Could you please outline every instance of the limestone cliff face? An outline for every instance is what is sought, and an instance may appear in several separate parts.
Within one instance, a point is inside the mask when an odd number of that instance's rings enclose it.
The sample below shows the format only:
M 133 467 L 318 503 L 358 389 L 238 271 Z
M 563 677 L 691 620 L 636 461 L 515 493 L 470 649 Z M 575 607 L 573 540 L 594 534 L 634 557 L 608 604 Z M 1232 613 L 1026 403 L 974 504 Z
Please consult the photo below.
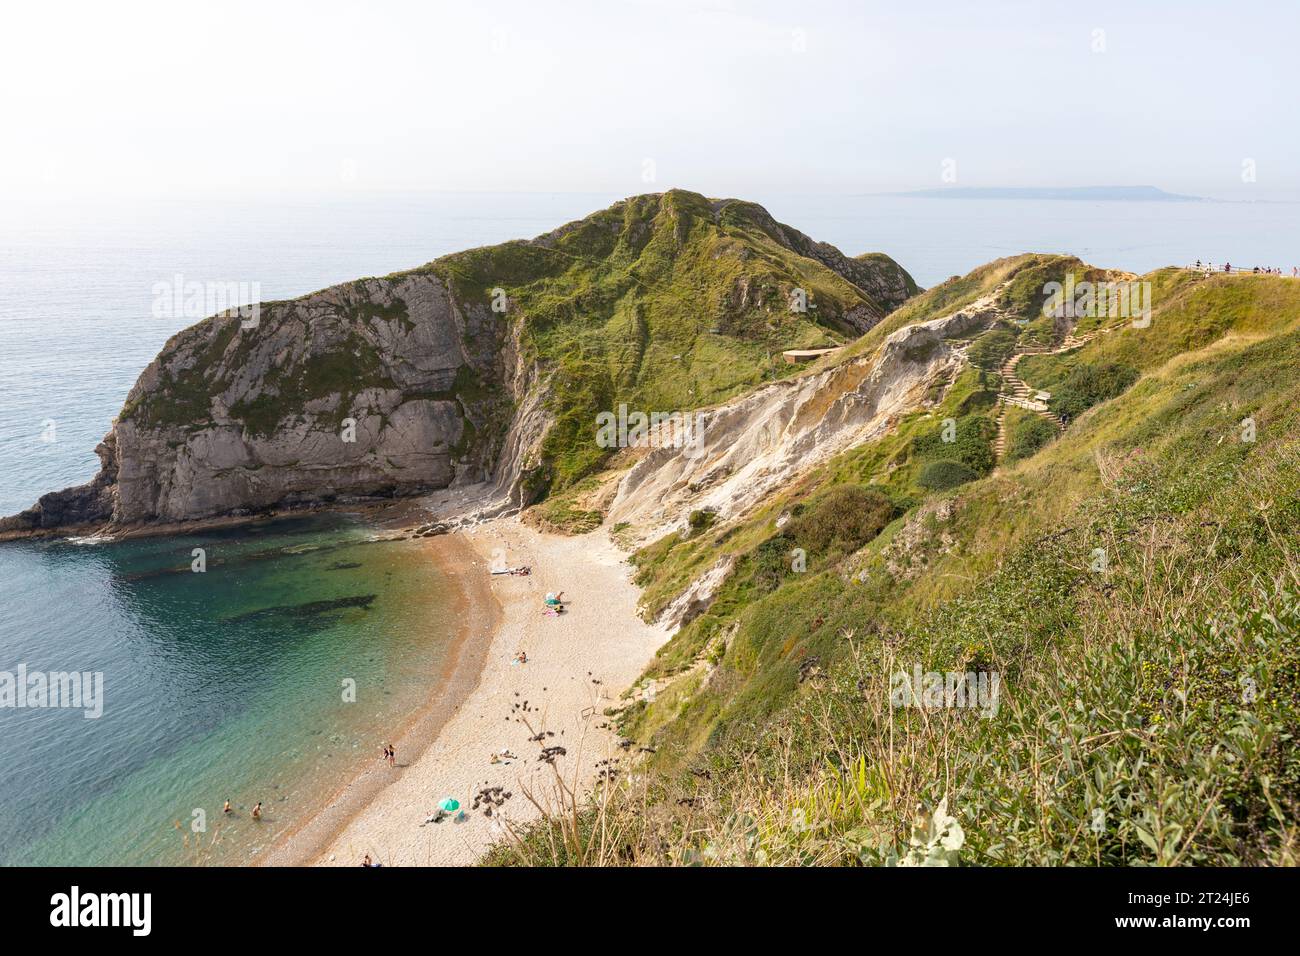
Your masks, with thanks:
M 501 315 L 456 303 L 437 275 L 417 273 L 341 285 L 294 301 L 262 305 L 256 323 L 233 314 L 213 317 L 176 335 L 137 380 L 113 429 L 98 449 L 104 468 L 90 485 L 45 496 L 33 509 L 7 521 L 8 530 L 107 521 L 117 524 L 183 520 L 356 496 L 407 494 L 490 479 L 513 403 L 508 384 L 515 370 L 505 368 L 507 327 Z

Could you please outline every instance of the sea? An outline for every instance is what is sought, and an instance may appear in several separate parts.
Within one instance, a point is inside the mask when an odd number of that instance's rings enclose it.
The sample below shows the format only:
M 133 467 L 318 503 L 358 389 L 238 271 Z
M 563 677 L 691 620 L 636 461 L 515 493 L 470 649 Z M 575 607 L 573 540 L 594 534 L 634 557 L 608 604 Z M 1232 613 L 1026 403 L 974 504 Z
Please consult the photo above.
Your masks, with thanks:
M 405 719 L 435 696 L 455 631 L 449 587 L 414 542 L 389 540 L 360 514 L 330 513 L 174 536 L 113 541 L 71 538 L 0 545 L 0 865 L 204 865 L 249 863 L 320 808 L 325 798 L 378 754 Z M 137 377 L 171 335 L 200 317 L 160 304 L 161 291 L 219 284 L 267 301 L 297 296 L 343 281 L 415 267 L 448 252 L 542 233 L 620 199 L 604 193 L 424 193 L 177 200 L 0 199 L 0 515 L 20 511 L 45 492 L 87 481 L 98 468 L 94 451 Z M 1164 265 L 1208 261 L 1291 268 L 1300 262 L 1300 204 L 1289 202 L 1147 202 L 913 198 L 896 196 L 775 193 L 742 197 L 762 203 L 776 218 L 849 253 L 886 251 L 926 287 L 998 257 L 1029 251 L 1071 253 L 1094 265 L 1142 272 Z M 27 671 L 102 674 L 102 709 L 4 707 L 3 675 Z M 262 802 L 262 821 L 248 816 Z

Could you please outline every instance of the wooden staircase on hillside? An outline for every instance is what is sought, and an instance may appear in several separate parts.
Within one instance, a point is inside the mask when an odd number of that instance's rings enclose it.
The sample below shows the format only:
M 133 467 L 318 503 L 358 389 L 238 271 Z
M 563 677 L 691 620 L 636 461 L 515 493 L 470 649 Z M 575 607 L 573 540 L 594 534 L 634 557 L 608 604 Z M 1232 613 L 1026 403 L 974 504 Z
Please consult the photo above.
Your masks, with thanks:
M 1108 333 L 1121 326 L 1114 325 L 1096 329 L 1077 337 L 1072 329 L 1059 347 L 1030 346 L 1016 351 L 1006 359 L 1000 369 L 1002 384 L 997 400 L 999 411 L 997 422 L 997 434 L 994 445 L 995 462 L 1001 462 L 1005 454 L 1008 440 L 1006 422 L 1007 411 L 1010 406 L 1016 406 L 1033 412 L 1053 424 L 1059 434 L 1065 427 L 1065 423 L 1031 387 L 1016 374 L 1016 366 L 1025 355 L 1060 354 L 1079 348 L 1101 334 Z

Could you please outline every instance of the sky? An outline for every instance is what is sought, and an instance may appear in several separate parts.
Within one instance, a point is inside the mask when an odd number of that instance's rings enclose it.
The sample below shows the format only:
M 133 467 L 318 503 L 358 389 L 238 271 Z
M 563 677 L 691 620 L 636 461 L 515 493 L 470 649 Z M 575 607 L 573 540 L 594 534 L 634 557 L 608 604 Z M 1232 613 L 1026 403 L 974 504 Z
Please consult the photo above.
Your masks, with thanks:
M 0 41 L 0 197 L 81 196 L 327 195 L 379 191 L 511 191 L 643 193 L 681 186 L 720 196 L 786 191 L 853 193 L 959 186 L 1155 185 L 1171 191 L 1230 198 L 1300 198 L 1300 69 L 1294 43 L 1300 32 L 1300 2 L 1261 0 L 1248 5 L 1184 2 L 963 2 L 770 2 L 661 0 L 412 2 L 223 2 L 11 4 Z

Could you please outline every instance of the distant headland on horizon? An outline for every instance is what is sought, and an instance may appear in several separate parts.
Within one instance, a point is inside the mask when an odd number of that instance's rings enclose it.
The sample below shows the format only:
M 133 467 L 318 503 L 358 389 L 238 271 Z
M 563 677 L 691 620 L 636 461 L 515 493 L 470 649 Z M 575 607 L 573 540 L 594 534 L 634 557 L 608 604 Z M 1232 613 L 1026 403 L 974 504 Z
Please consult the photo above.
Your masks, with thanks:
M 902 192 L 893 195 L 914 198 L 969 199 L 1019 199 L 1052 200 L 1196 202 L 1214 201 L 1201 197 L 1170 193 L 1150 185 L 1134 186 L 1033 187 L 945 187 Z

